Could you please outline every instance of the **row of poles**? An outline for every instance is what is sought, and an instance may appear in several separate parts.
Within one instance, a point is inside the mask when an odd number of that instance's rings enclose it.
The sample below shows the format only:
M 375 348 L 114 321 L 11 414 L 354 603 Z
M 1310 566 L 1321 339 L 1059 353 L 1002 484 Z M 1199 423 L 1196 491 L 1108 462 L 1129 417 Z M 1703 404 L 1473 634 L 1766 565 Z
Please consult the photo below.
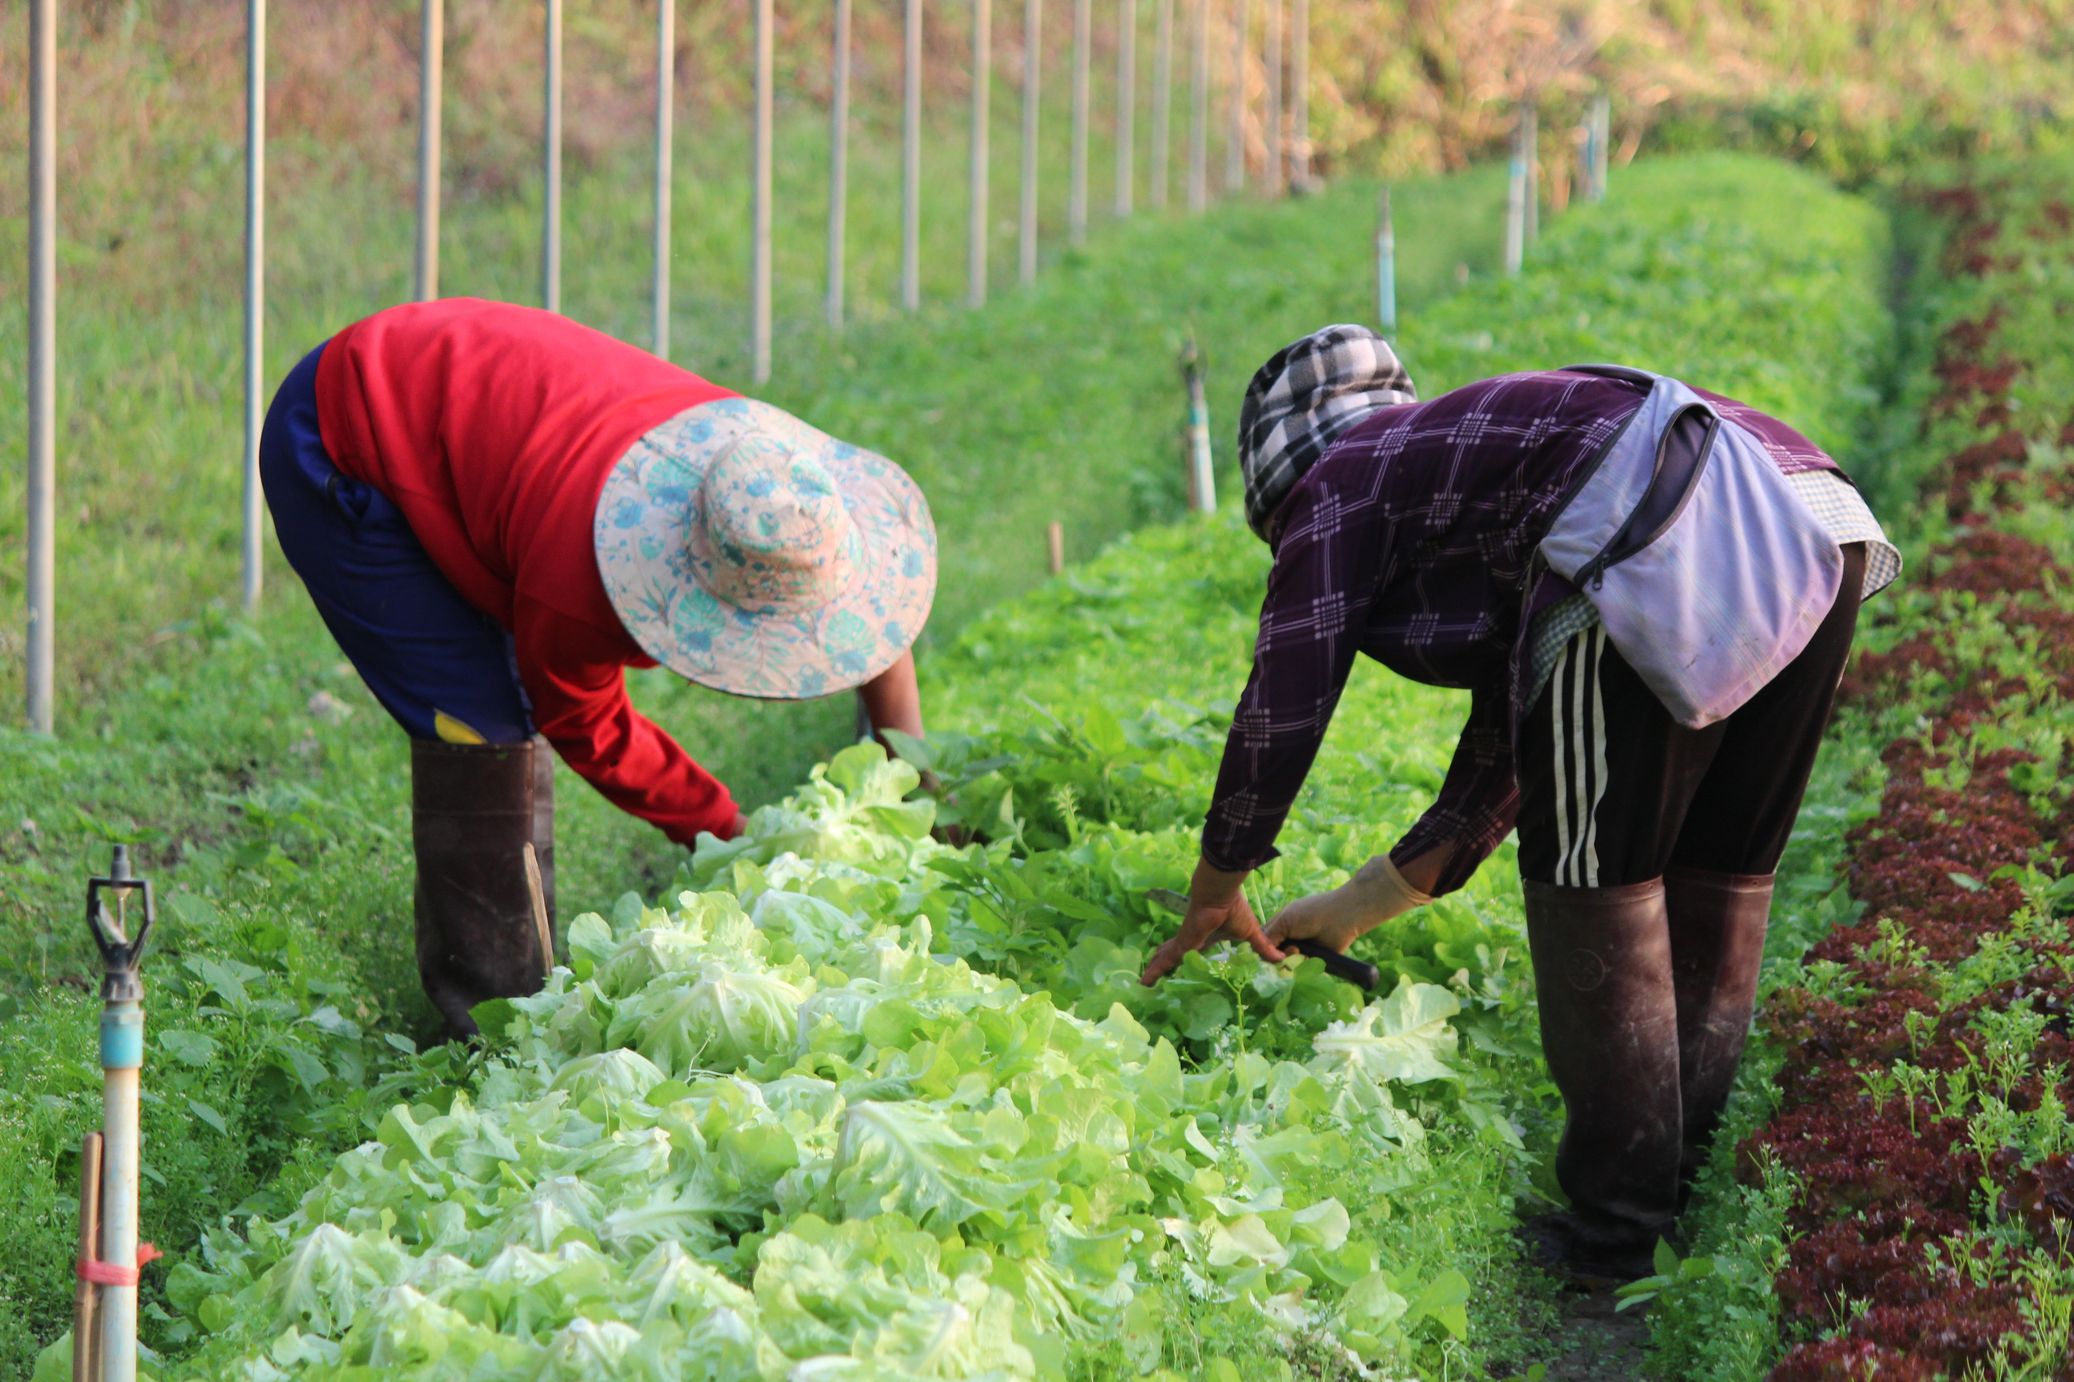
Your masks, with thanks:
M 1248 186 L 1246 73 L 1257 6 L 1265 17 L 1267 186 L 1272 193 L 1309 183 L 1309 0 L 1118 0 L 1115 214 L 1128 217 L 1134 207 L 1138 26 L 1142 3 L 1156 7 L 1149 197 L 1155 209 L 1168 206 L 1177 23 L 1187 25 L 1189 101 L 1185 195 L 1190 212 L 1208 206 L 1212 71 L 1211 32 L 1217 11 L 1231 14 L 1234 38 L 1229 56 L 1226 192 Z M 26 700 L 30 728 L 49 734 L 54 722 L 56 0 L 30 0 L 29 451 Z M 263 573 L 263 497 L 257 468 L 264 408 L 266 0 L 247 0 L 246 175 L 241 596 L 248 611 L 261 599 Z M 773 0 L 749 0 L 754 15 L 749 341 L 751 382 L 760 386 L 770 378 L 772 330 Z M 419 301 L 439 295 L 444 0 L 421 0 L 417 215 L 412 291 Z M 988 290 L 988 195 L 994 0 L 964 0 L 971 8 L 972 74 L 966 303 L 981 306 Z M 903 0 L 900 304 L 911 312 L 921 305 L 920 206 L 924 0 Z M 651 344 L 661 356 L 670 351 L 670 264 L 675 0 L 658 0 Z M 843 326 L 853 0 L 835 0 L 826 317 L 832 329 Z M 563 0 L 545 0 L 541 303 L 560 310 Z M 1043 0 L 1023 0 L 1018 278 L 1029 284 L 1038 268 L 1038 190 Z M 1092 0 L 1073 0 L 1069 243 L 1084 244 L 1089 222 L 1090 72 L 1094 33 Z
M 1189 99 L 1184 197 L 1191 213 L 1208 205 L 1213 12 L 1227 4 L 1232 18 L 1224 190 L 1235 194 L 1248 188 L 1246 75 L 1256 4 L 1263 4 L 1267 190 L 1309 184 L 1308 89 L 1309 0 L 1148 0 L 1156 8 L 1149 183 L 1151 205 L 1168 206 L 1177 36 L 1187 43 Z M 54 718 L 55 0 L 30 0 L 29 439 L 26 712 L 31 729 L 51 733 Z M 266 0 L 247 0 L 246 169 L 242 599 L 249 610 L 261 599 L 264 529 L 257 454 L 264 412 L 265 116 Z M 771 376 L 774 0 L 749 0 L 754 7 L 749 372 L 758 386 Z M 421 0 L 417 223 L 412 291 L 419 301 L 439 295 L 444 0 Z M 993 0 L 970 0 L 972 44 L 966 304 L 981 307 L 987 298 Z M 670 353 L 671 184 L 673 171 L 675 0 L 658 0 L 651 341 L 657 354 Z M 825 316 L 832 330 L 844 326 L 852 0 L 834 0 Z M 903 0 L 900 303 L 909 311 L 919 308 L 923 0 Z M 544 0 L 541 303 L 561 310 L 563 0 Z M 1038 268 L 1038 180 L 1044 0 L 1023 0 L 1017 278 L 1033 282 Z M 1071 139 L 1067 236 L 1074 247 L 1084 243 L 1088 225 L 1092 0 L 1072 0 Z M 1135 205 L 1136 42 L 1141 0 L 1118 0 L 1114 213 L 1129 217 Z M 1538 120 L 1532 103 L 1522 103 L 1512 142 L 1504 263 L 1515 274 L 1538 231 Z M 1594 100 L 1583 129 L 1582 189 L 1589 199 L 1603 198 L 1610 141 L 1608 102 Z M 1377 232 L 1378 324 L 1395 329 L 1394 239 L 1386 190 Z M 1208 500 L 1207 464 L 1190 459 L 1191 492 Z

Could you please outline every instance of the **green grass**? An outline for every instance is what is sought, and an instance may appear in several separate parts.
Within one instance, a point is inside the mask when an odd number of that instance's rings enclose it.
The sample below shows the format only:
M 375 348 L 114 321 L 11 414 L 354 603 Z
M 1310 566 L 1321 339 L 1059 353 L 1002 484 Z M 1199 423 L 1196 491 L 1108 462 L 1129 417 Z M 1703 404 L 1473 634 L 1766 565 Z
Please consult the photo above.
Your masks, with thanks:
M 198 1068 L 156 1061 L 145 1127 L 164 1183 L 147 1195 L 146 1234 L 171 1249 L 259 1188 L 298 1150 L 353 1140 L 354 1065 L 382 1060 L 381 1032 L 430 1030 L 411 964 L 406 744 L 340 656 L 275 552 L 263 611 L 249 623 L 221 608 L 236 579 L 235 315 L 230 303 L 167 289 L 126 317 L 121 292 L 86 278 L 67 300 L 66 504 L 85 503 L 93 522 L 64 524 L 59 637 L 66 656 L 57 740 L 0 730 L 0 951 L 14 960 L 0 986 L 0 1154 L 33 1174 L 22 1210 L 0 1217 L 1 1378 L 62 1327 L 72 1189 L 67 1151 L 96 1119 L 91 952 L 78 916 L 85 876 L 105 867 L 108 841 L 130 838 L 167 899 L 163 949 L 145 968 L 154 1029 L 204 1029 L 224 1002 L 196 962 L 249 964 L 260 1001 L 288 1006 L 249 1018 L 251 1032 L 305 1036 L 325 1071 L 307 1086 L 285 1054 L 257 1038 Z M 1148 218 L 1099 232 L 1088 250 L 1061 254 L 1032 291 L 1005 291 L 981 313 L 943 306 L 861 322 L 838 341 L 802 329 L 766 396 L 905 462 L 929 490 L 943 540 L 943 580 L 931 638 L 1044 577 L 1044 524 L 1062 521 L 1075 557 L 1180 504 L 1178 335 L 1192 321 L 1209 351 L 1216 445 L 1228 460 L 1229 410 L 1256 360 L 1320 321 L 1367 315 L 1370 188 L 1352 184 L 1311 202 L 1228 205 L 1204 219 Z M 753 803 L 777 795 L 847 735 L 852 713 L 843 698 L 801 705 L 746 704 L 652 675 L 635 677 L 637 699 Z M 275 287 L 275 369 L 394 282 L 380 243 L 361 245 L 309 209 L 301 232 L 276 224 L 279 274 L 307 291 Z M 562 773 L 559 833 L 563 914 L 603 905 L 629 886 L 653 892 L 671 876 L 681 852 Z M 1398 195 L 1407 312 L 1450 291 L 1458 261 L 1488 267 L 1502 183 L 1484 174 L 1405 185 Z M 522 211 L 455 210 L 447 246 L 449 288 L 527 294 L 530 273 L 513 248 L 529 223 Z M 572 271 L 566 289 L 572 311 L 624 289 L 621 329 L 643 317 L 639 260 L 616 281 Z M 495 245 L 513 262 L 505 277 L 467 277 L 465 244 Z M 295 1017 L 330 1002 L 356 1034 L 314 1031 Z M 607 189 L 571 186 L 572 222 Z M 334 257 L 291 248 L 328 233 Z M 190 1097 L 226 1120 L 220 1133 L 191 1110 Z M 19 665 L 10 649 L 4 694 L 19 695 Z M 614 212 L 637 221 L 639 200 L 621 197 Z M 312 1124 L 310 1112 L 333 1103 L 342 1115 Z M 320 692 L 339 709 L 313 713 Z

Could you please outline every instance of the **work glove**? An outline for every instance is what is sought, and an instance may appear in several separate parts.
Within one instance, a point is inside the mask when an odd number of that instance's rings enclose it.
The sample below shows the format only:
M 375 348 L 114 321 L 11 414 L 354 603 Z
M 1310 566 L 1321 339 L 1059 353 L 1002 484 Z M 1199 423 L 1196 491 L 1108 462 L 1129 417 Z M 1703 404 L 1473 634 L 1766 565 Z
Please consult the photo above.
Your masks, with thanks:
M 1266 930 L 1267 939 L 1278 948 L 1299 939 L 1313 940 L 1344 953 L 1359 935 L 1432 900 L 1431 896 L 1414 889 L 1387 856 L 1378 856 L 1360 869 L 1345 883 L 1331 891 L 1305 896 L 1285 906 Z

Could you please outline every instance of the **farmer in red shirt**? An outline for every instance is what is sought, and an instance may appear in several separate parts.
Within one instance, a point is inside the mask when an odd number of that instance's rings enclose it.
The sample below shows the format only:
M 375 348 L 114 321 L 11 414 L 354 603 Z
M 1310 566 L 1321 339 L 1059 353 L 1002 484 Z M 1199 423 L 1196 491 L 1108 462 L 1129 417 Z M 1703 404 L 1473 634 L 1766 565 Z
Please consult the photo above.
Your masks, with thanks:
M 346 328 L 299 363 L 273 400 L 261 442 L 261 475 L 280 542 L 332 633 L 378 699 L 411 736 L 417 956 L 425 989 L 455 1035 L 471 1034 L 474 1003 L 537 989 L 543 967 L 522 868 L 523 845 L 535 845 L 552 909 L 552 765 L 541 739 L 612 802 L 688 845 L 704 832 L 729 839 L 745 822 L 728 789 L 629 703 L 623 668 L 662 665 L 701 685 L 751 698 L 804 699 L 855 687 L 873 728 L 923 732 L 910 647 L 929 613 L 936 572 L 934 531 L 922 493 L 899 467 L 637 349 L 549 312 L 466 298 L 394 307 Z

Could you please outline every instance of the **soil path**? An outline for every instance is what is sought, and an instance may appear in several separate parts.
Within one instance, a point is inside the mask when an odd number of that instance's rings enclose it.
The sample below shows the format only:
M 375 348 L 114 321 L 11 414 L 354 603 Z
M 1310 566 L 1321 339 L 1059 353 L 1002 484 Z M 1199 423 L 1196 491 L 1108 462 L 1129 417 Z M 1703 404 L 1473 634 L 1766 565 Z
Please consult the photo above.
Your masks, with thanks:
M 1648 1331 L 1639 1308 L 1615 1312 L 1616 1298 L 1611 1290 L 1578 1290 L 1566 1292 L 1560 1301 L 1562 1316 L 1559 1350 L 1548 1366 L 1544 1382 L 1638 1382 L 1643 1376 Z

